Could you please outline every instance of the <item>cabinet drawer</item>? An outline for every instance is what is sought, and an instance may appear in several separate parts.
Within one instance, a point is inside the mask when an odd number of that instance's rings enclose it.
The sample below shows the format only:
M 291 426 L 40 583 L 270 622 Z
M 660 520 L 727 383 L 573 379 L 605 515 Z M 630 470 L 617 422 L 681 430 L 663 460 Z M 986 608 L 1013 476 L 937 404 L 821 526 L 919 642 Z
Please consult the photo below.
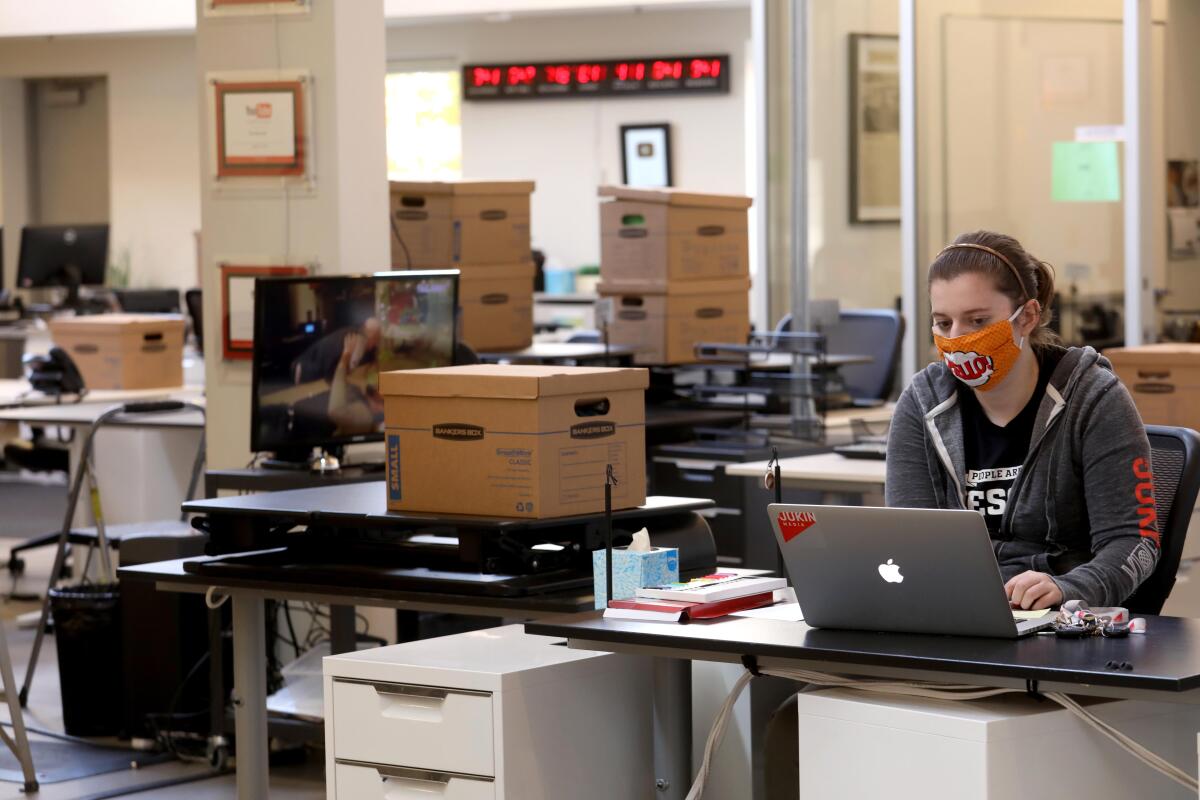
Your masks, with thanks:
M 489 776 L 494 775 L 492 697 L 488 693 L 409 685 L 335 680 L 333 686 L 334 758 L 379 764 Z
M 490 779 L 462 775 L 401 768 L 338 762 L 335 767 L 336 800 L 495 800 L 495 783 Z

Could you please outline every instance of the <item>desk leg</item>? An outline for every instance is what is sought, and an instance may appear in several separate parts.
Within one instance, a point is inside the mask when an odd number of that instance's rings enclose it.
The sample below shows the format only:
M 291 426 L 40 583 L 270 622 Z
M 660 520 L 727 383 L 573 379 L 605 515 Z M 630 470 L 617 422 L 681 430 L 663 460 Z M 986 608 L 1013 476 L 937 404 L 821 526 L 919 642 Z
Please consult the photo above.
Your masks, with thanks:
M 269 792 L 269 763 L 266 697 L 266 672 L 265 609 L 262 599 L 235 595 L 233 599 L 234 696 L 237 765 L 236 778 L 238 800 L 265 800 Z
M 692 719 L 691 696 L 691 662 L 683 659 L 653 658 L 653 727 L 654 771 L 658 790 L 656 797 L 662 800 L 684 800 L 691 784 Z
M 332 655 L 356 652 L 356 614 L 354 606 L 338 605 L 330 605 L 330 642 Z

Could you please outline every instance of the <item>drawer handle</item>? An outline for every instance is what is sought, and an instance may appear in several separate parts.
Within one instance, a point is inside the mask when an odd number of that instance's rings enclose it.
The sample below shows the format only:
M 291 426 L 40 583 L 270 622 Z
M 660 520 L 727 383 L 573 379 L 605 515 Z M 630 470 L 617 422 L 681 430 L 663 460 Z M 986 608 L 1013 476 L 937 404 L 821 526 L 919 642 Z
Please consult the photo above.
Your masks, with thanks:
M 382 716 L 389 719 L 398 719 L 427 722 L 441 722 L 443 717 L 443 708 L 449 693 L 444 690 L 413 687 L 382 687 L 377 685 L 373 687 L 378 697 Z
M 1138 369 L 1137 374 L 1140 379 L 1163 380 L 1169 379 L 1171 374 L 1170 370 L 1165 370 L 1161 371 Z
M 1171 394 L 1175 392 L 1175 388 L 1173 384 L 1141 382 L 1134 385 L 1133 389 L 1134 393 L 1145 394 Z
M 435 797 L 444 797 L 449 787 L 449 777 L 444 781 L 413 780 L 405 778 L 387 777 L 382 777 L 383 784 L 385 789 L 384 796 L 385 800 L 429 800 Z
M 445 795 L 450 786 L 451 781 L 456 780 L 489 783 L 494 782 L 489 778 L 479 777 L 399 767 L 375 767 L 385 789 L 384 800 L 428 800 L 432 797 Z

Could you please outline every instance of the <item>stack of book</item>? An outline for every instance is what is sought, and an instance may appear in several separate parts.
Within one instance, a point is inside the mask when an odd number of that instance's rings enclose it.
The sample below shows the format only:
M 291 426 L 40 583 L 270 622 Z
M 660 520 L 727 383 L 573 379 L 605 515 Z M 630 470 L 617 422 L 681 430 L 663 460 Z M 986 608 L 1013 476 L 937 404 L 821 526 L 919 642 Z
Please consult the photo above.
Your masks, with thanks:
M 787 586 L 784 578 L 750 577 L 735 573 L 715 573 L 685 582 L 637 589 L 635 598 L 611 601 L 603 616 L 610 618 L 676 622 L 720 617 L 736 612 L 771 605 L 774 601 L 774 592 Z

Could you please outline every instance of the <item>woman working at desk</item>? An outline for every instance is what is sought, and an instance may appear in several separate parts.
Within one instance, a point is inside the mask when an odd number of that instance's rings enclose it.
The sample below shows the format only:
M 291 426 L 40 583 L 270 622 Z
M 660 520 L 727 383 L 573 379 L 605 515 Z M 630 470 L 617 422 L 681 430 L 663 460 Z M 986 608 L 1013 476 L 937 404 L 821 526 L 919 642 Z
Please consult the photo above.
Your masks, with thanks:
M 943 358 L 916 375 L 898 401 L 887 447 L 886 503 L 893 507 L 972 509 L 984 515 L 1012 606 L 1038 610 L 1076 599 L 1095 605 L 1120 605 L 1152 573 L 1160 553 L 1151 482 L 1149 444 L 1137 410 L 1107 360 L 1090 347 L 1064 348 L 1047 327 L 1054 290 L 1052 270 L 1009 236 L 981 231 L 962 235 L 933 259 L 928 278 L 935 342 Z

